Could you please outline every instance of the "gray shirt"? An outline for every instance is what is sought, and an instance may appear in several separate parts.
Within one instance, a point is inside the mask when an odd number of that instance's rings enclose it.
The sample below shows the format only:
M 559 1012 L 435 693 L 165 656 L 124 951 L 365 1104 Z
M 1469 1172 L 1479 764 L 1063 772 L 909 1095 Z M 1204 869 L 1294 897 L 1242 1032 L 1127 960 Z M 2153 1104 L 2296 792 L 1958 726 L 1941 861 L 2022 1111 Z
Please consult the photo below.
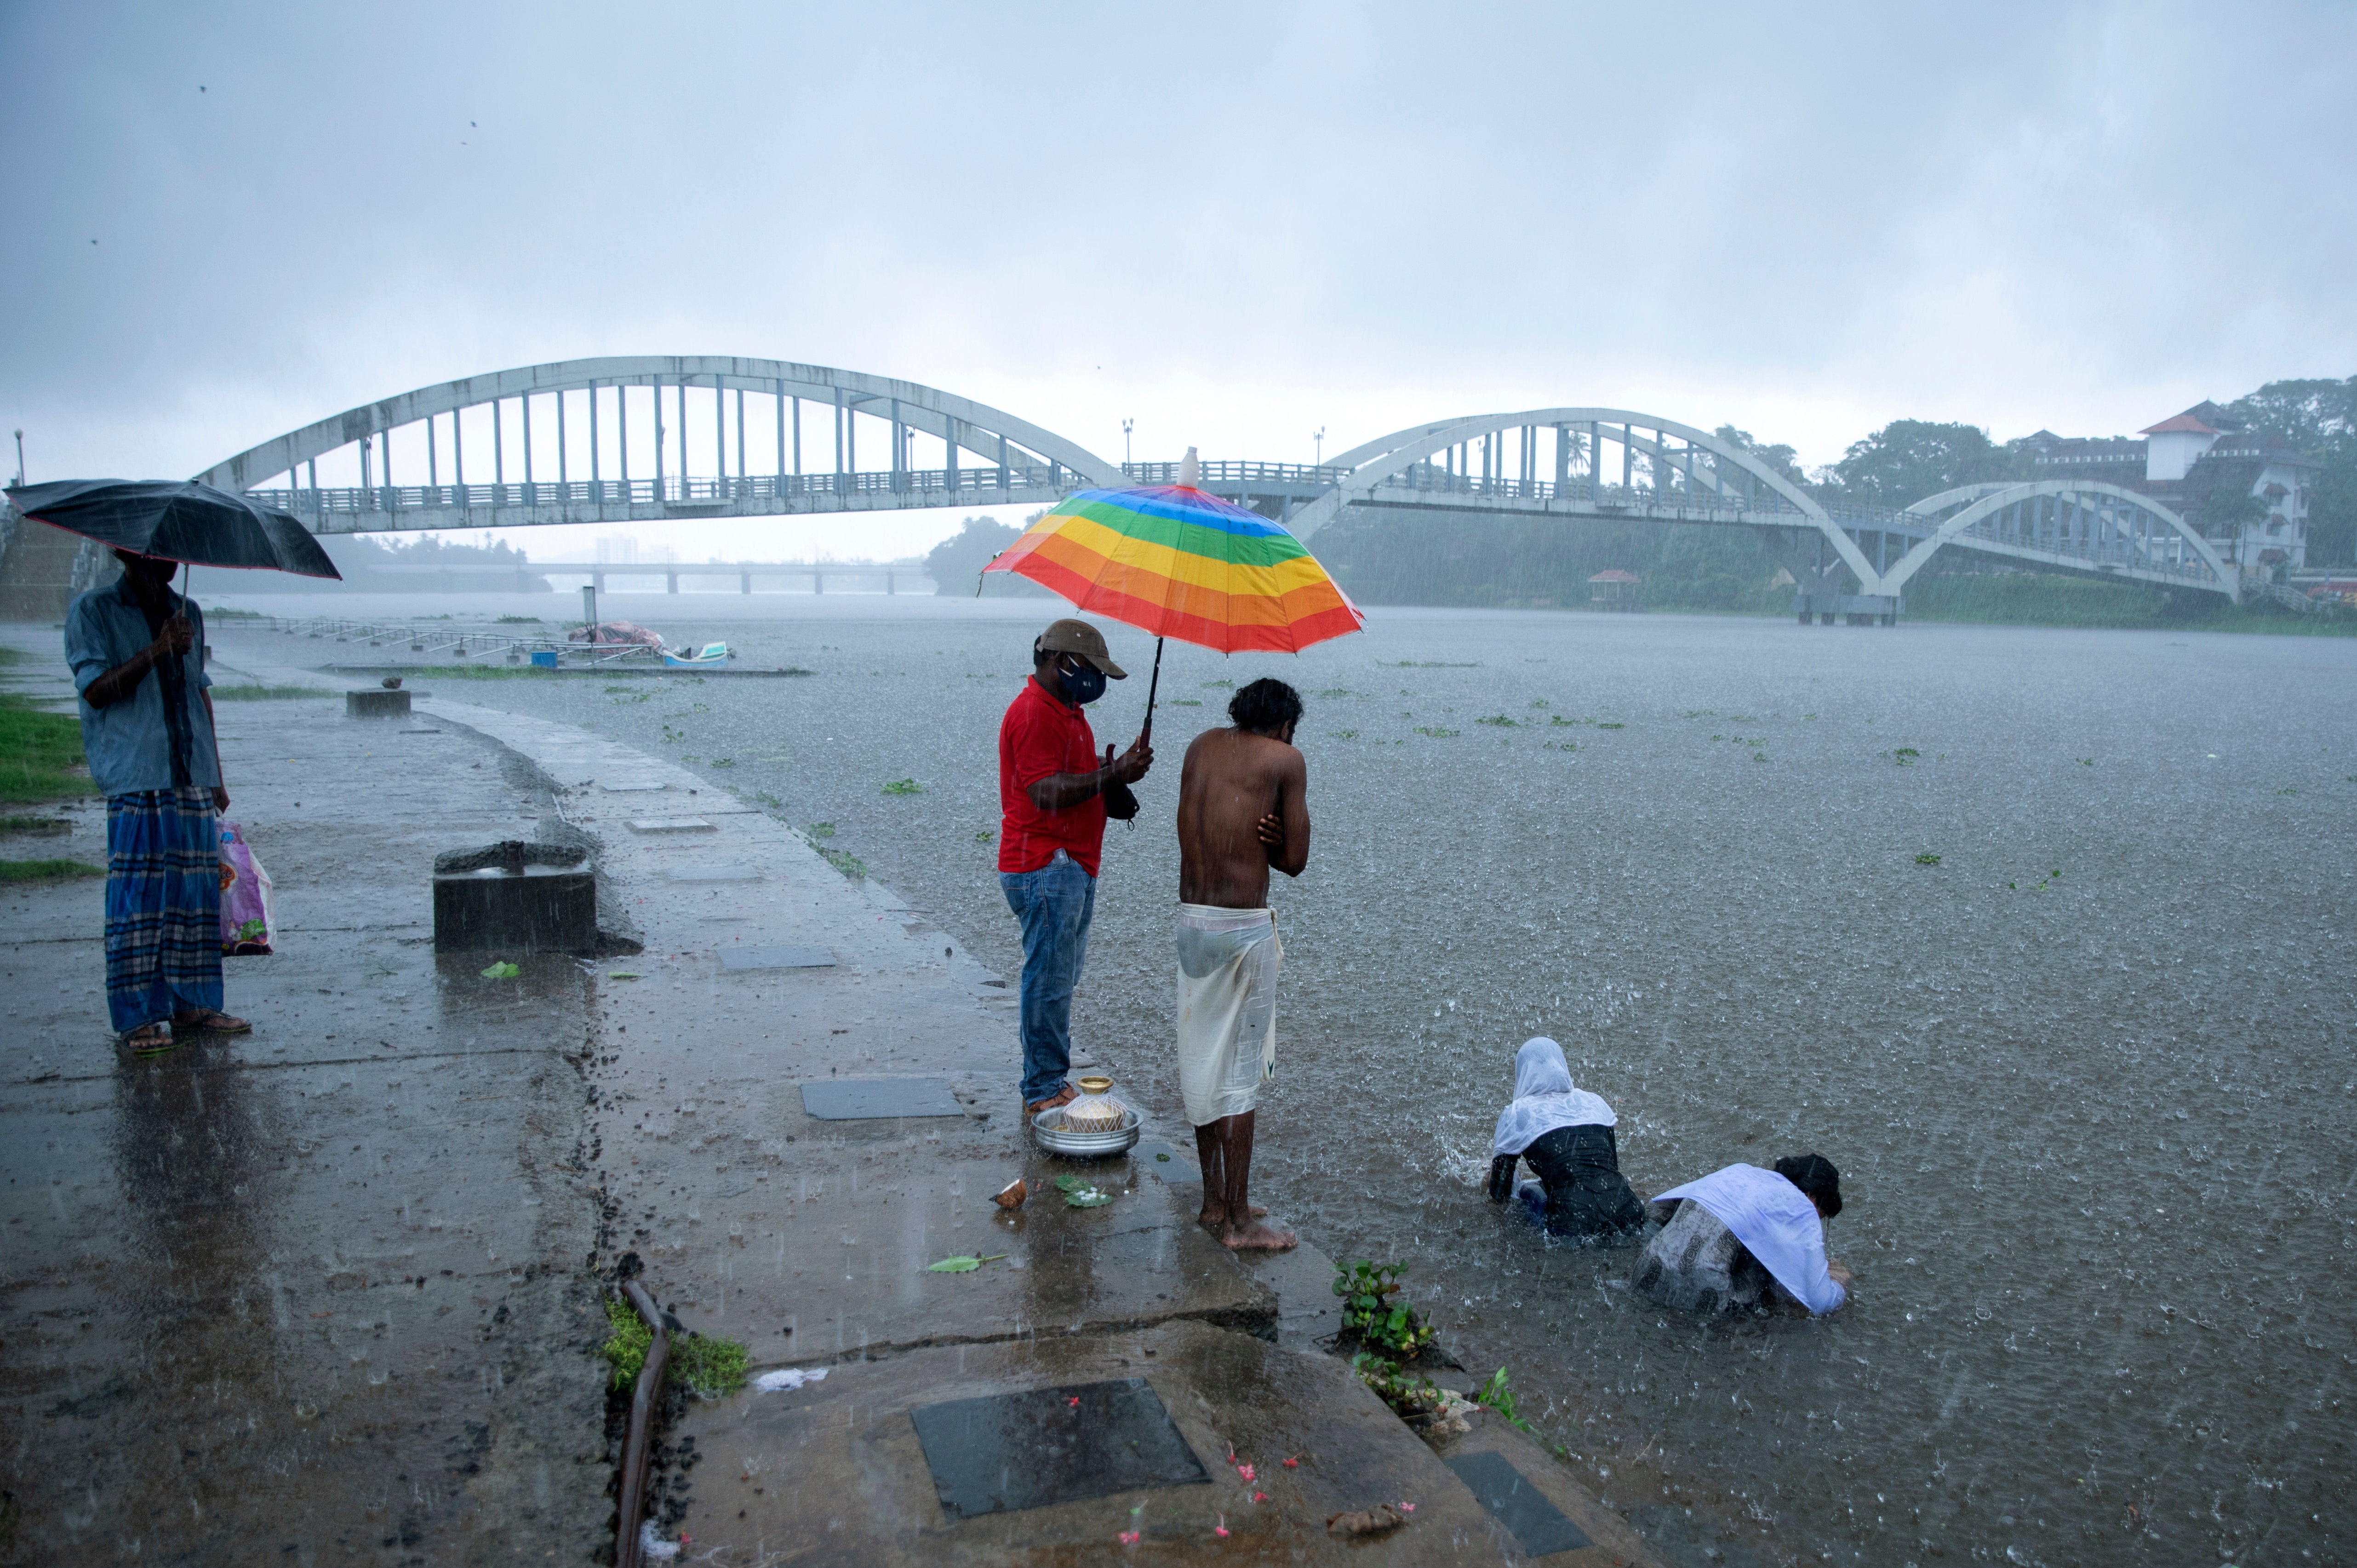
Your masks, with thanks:
M 200 693 L 213 682 L 203 669 L 204 625 L 199 607 L 167 590 L 169 610 L 186 614 L 196 630 L 191 652 L 146 672 L 129 694 L 101 709 L 83 699 L 79 705 L 85 754 L 98 789 L 106 796 L 185 787 L 210 788 L 220 784 L 215 737 Z M 64 651 L 78 692 L 140 653 L 156 637 L 126 579 L 80 595 L 69 608 L 64 638 Z

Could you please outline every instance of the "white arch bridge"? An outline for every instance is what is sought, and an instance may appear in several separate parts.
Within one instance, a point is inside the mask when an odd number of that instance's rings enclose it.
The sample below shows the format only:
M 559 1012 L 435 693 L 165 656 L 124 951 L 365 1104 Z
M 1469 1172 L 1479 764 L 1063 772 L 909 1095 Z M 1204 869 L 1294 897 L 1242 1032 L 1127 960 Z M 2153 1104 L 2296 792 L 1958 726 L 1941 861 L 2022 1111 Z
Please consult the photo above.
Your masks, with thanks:
M 459 529 L 1051 503 L 1075 489 L 1175 481 L 1177 463 L 1115 464 L 1016 415 L 928 386 L 828 367 L 716 355 L 569 360 L 447 382 L 360 407 L 254 446 L 197 477 L 290 510 L 320 533 Z M 1699 428 L 1627 409 L 1559 407 L 1450 419 L 1393 433 L 1317 466 L 1213 460 L 1200 465 L 1203 488 L 1275 517 L 1307 541 L 1350 509 L 1711 524 L 1767 530 L 1799 585 L 1794 604 L 1803 618 L 1895 621 L 1905 585 L 1940 548 L 1960 548 L 2039 566 L 2238 596 L 2239 575 L 2184 518 L 2131 489 L 2075 480 L 1975 486 L 1927 498 L 1902 510 L 1824 506 L 1754 454 Z

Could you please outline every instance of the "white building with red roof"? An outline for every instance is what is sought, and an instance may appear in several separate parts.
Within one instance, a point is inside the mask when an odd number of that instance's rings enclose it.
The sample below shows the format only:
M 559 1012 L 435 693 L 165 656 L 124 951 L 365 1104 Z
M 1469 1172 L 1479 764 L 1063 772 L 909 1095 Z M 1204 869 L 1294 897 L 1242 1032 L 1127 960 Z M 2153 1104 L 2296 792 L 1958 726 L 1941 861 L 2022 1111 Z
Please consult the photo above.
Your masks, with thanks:
M 2041 430 L 2028 442 L 2041 477 L 2108 481 L 2148 495 L 2192 521 L 2247 578 L 2270 579 L 2305 565 L 2310 489 L 2322 462 L 2301 451 L 2280 433 L 2249 429 L 2213 403 L 2203 402 L 2141 431 L 2140 438 L 2067 439 Z

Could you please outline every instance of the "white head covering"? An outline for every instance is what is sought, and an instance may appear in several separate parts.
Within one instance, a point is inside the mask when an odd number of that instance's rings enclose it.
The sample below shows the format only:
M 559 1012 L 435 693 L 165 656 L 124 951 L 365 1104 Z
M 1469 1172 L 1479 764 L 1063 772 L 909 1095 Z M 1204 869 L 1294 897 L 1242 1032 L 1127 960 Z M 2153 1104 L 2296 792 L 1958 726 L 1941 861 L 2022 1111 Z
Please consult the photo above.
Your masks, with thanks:
M 1781 1284 L 1813 1313 L 1823 1314 L 1838 1308 L 1846 1300 L 1844 1286 L 1830 1278 L 1823 1220 L 1811 1199 L 1789 1179 L 1771 1171 L 1738 1163 L 1655 1197 L 1654 1203 L 1685 1199 L 1696 1202 L 1727 1227 Z
M 1616 1126 L 1618 1117 L 1609 1103 L 1598 1095 L 1575 1088 L 1562 1049 L 1552 1038 L 1538 1036 L 1523 1043 L 1515 1058 L 1515 1097 L 1500 1115 L 1493 1139 L 1493 1155 L 1519 1155 L 1539 1137 L 1560 1127 L 1587 1125 Z

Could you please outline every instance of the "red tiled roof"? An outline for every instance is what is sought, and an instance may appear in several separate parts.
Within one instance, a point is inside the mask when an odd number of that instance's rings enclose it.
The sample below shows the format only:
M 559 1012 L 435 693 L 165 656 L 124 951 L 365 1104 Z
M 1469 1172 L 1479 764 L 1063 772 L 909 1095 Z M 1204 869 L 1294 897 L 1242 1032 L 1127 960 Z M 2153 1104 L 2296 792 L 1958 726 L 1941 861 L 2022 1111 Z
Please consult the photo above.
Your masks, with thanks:
M 2147 435 L 2168 433 L 2220 434 L 2217 430 L 2200 420 L 2189 410 L 2146 429 L 2139 433 Z

